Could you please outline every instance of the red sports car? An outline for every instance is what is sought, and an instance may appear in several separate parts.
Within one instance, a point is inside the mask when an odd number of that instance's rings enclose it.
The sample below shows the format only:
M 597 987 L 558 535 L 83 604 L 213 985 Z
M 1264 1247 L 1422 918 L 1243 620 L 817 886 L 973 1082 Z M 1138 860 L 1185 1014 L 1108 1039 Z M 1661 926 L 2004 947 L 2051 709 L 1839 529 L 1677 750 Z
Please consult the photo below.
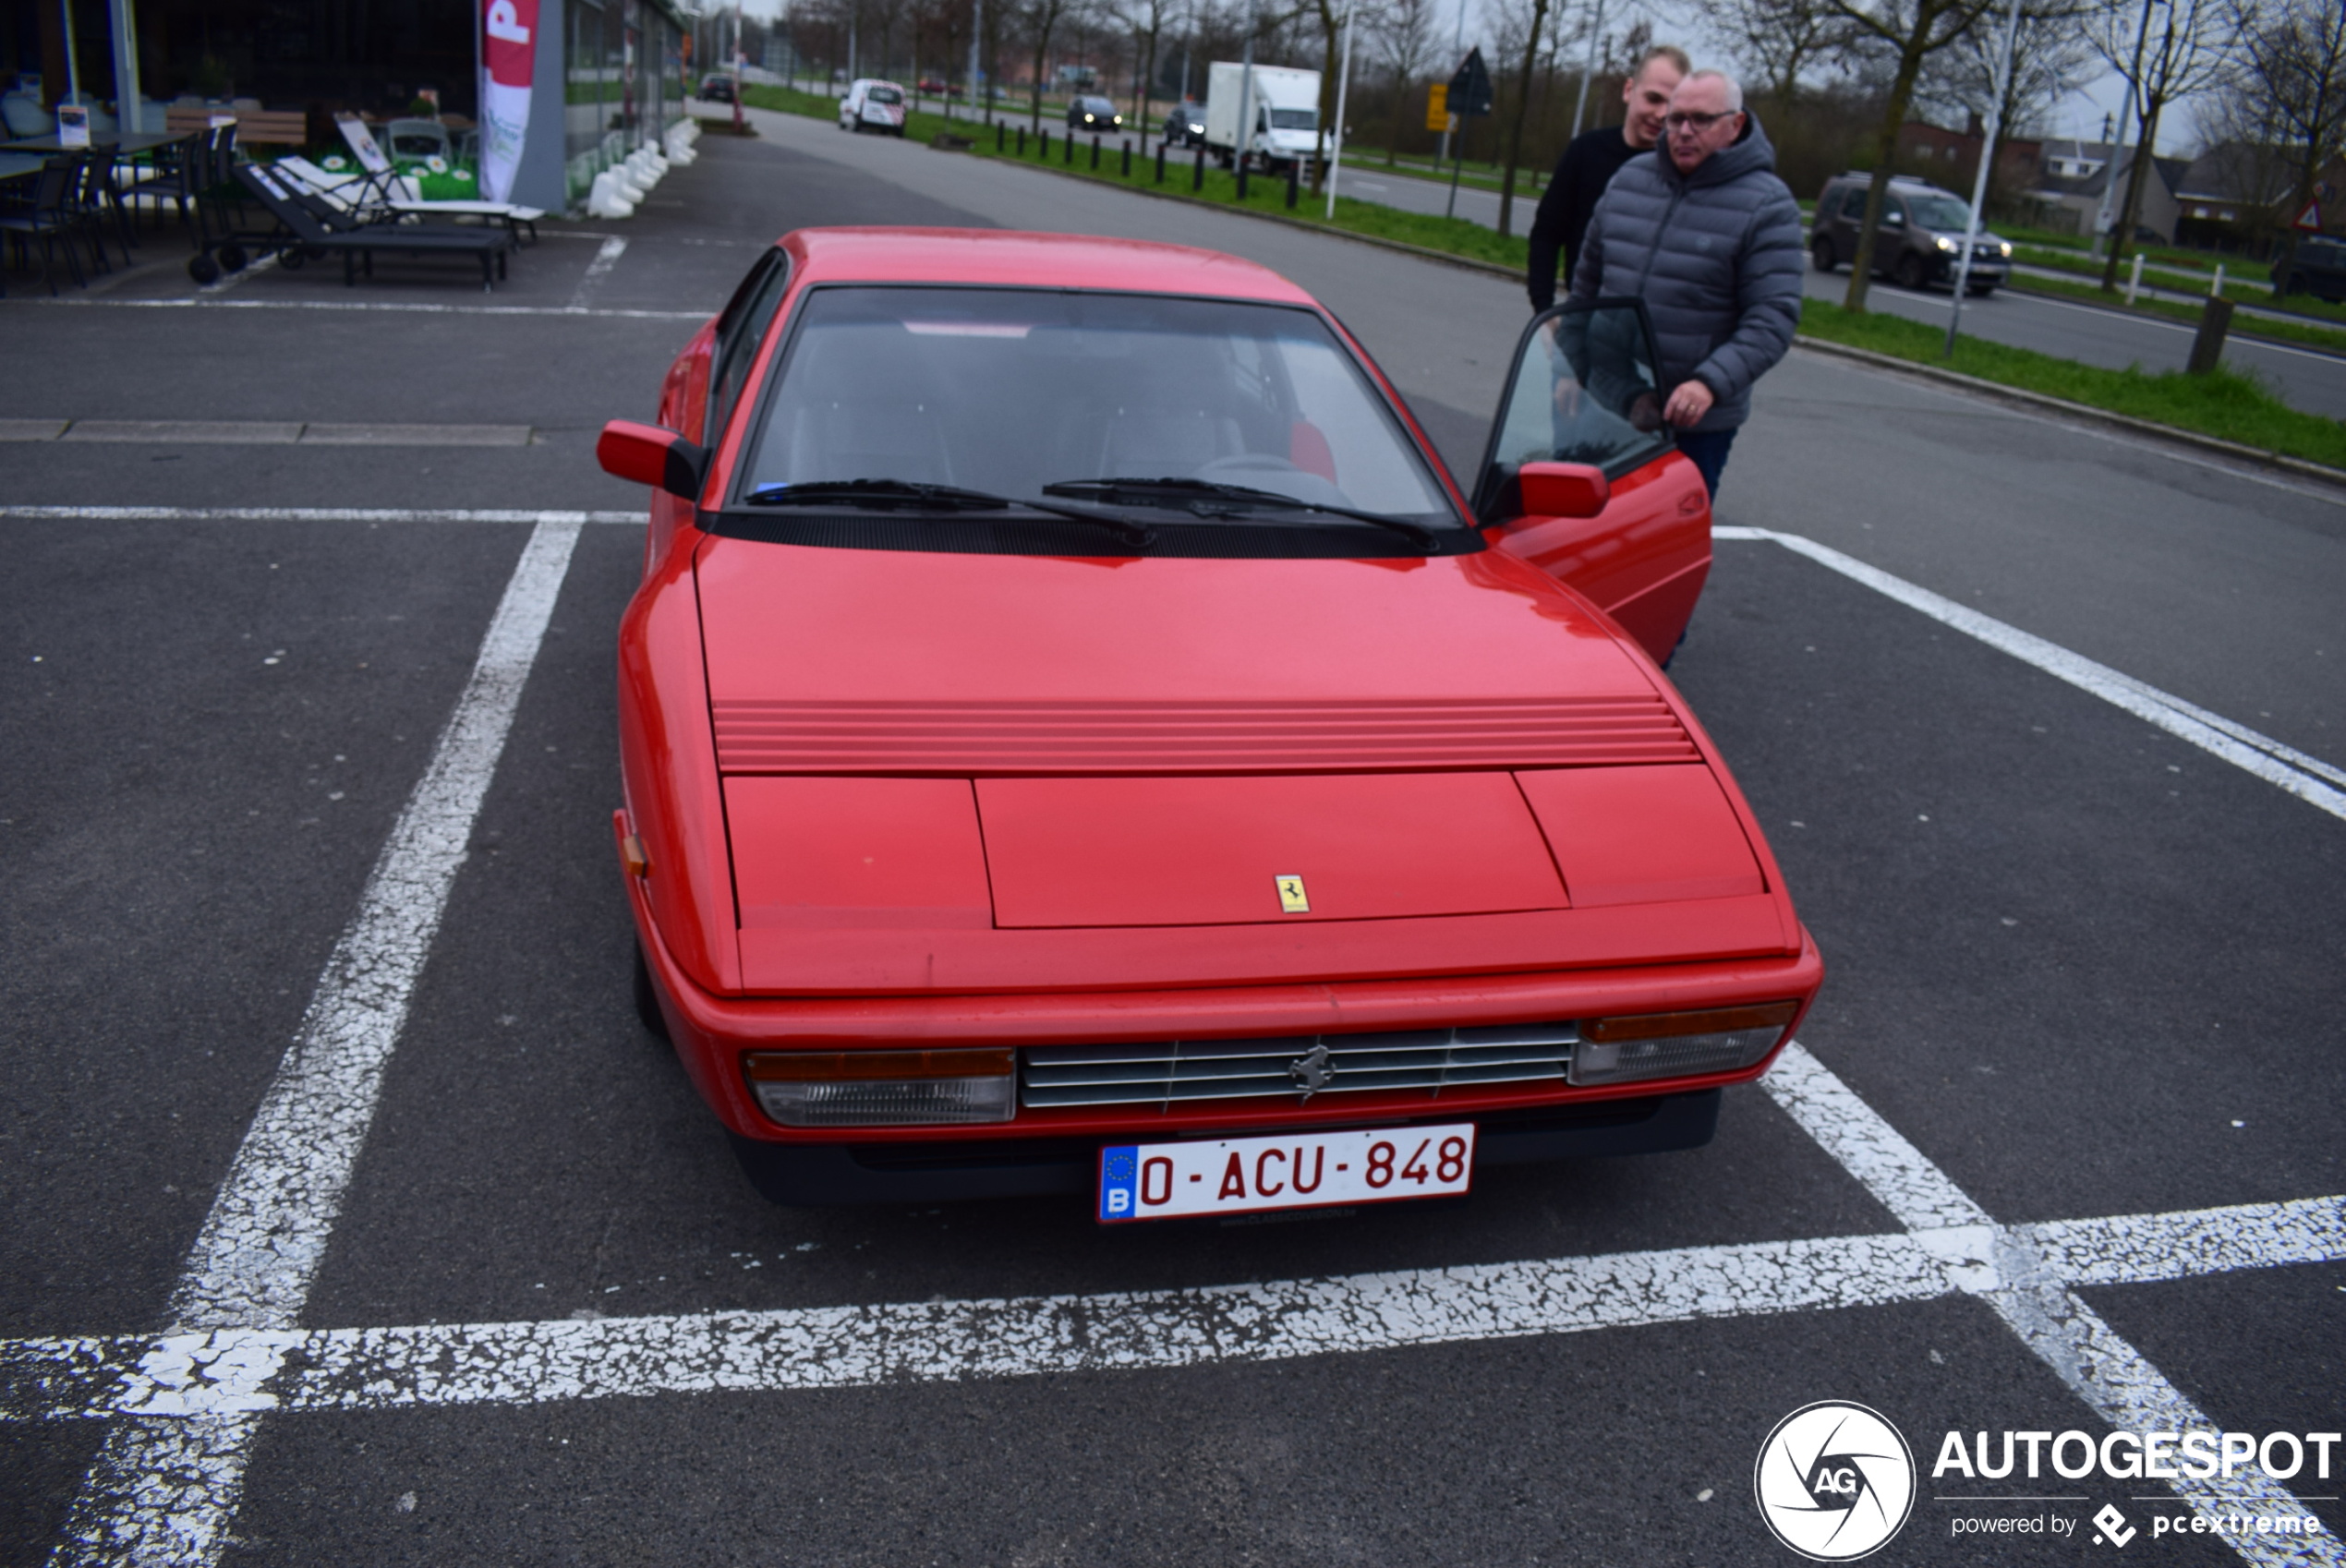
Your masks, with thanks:
M 609 472 L 655 486 L 643 574 L 619 641 L 624 806 L 613 823 L 640 945 L 638 1007 L 671 1040 L 763 1193 L 792 1204 L 1087 1192 L 1104 1222 L 1457 1194 L 1487 1164 L 1694 1147 L 1712 1134 L 1722 1086 L 1757 1077 L 1796 1023 L 1823 974 L 1757 824 L 1709 740 L 1656 664 L 1679 639 L 1711 559 L 1704 487 L 1653 419 L 1651 335 L 1634 300 L 1549 312 L 1526 332 L 1471 503 L 1360 345 L 1302 290 L 1252 263 L 1190 248 L 1058 235 L 892 229 L 798 231 L 769 250 L 667 376 L 657 426 L 611 424 L 598 450 Z

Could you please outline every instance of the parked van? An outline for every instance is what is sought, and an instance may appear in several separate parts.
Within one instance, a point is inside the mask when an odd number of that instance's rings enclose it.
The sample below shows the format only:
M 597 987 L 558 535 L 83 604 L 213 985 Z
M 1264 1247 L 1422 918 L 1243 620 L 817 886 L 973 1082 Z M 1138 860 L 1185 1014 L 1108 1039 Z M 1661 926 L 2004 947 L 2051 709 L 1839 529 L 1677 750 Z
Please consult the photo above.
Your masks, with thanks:
M 1910 289 L 1920 290 L 1936 283 L 1953 286 L 1971 211 L 1966 202 L 1953 193 L 1911 177 L 1893 177 L 1886 196 L 1873 259 L 1874 271 Z M 1829 181 L 1816 206 L 1809 240 L 1814 266 L 1828 273 L 1856 258 L 1872 175 L 1852 172 Z M 1969 277 L 1969 293 L 1984 296 L 2010 279 L 2011 243 L 1983 230 L 1977 237 Z
M 905 93 L 900 85 L 879 78 L 856 78 L 840 103 L 839 118 L 840 128 L 859 133 L 867 130 L 903 137 L 905 121 Z

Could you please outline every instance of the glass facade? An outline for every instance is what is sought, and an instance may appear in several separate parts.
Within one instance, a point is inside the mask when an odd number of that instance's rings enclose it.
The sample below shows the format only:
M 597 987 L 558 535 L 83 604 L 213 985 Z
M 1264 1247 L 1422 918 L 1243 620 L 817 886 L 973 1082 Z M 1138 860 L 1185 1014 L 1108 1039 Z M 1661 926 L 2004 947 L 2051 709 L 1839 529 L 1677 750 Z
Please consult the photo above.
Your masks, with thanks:
M 659 137 L 683 115 L 683 34 L 674 17 L 644 0 L 560 0 L 564 11 L 565 72 L 563 130 L 568 198 L 574 203 L 585 200 L 597 174 L 624 159 L 638 147 Z

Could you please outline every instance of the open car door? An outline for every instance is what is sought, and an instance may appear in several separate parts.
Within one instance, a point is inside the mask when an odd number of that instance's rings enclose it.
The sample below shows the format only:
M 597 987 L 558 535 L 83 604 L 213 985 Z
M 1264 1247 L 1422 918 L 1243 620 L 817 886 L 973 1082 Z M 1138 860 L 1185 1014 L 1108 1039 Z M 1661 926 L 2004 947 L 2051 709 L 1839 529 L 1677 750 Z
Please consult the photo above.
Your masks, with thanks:
M 1497 545 L 1572 586 L 1614 618 L 1658 661 L 1666 660 L 1680 639 L 1706 579 L 1711 555 L 1709 494 L 1693 463 L 1678 452 L 1660 412 L 1667 390 L 1658 385 L 1651 328 L 1642 301 L 1631 297 L 1567 302 L 1535 317 L 1518 344 L 1474 491 L 1476 513 Z

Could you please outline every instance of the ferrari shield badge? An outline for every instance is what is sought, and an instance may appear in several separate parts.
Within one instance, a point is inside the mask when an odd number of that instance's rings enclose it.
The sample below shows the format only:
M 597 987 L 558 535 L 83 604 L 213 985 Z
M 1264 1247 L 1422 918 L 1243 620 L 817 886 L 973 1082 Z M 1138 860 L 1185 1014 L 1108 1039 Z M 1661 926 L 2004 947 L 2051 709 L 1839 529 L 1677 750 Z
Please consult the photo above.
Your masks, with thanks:
M 1303 880 L 1300 875 L 1282 874 L 1275 878 L 1283 912 L 1309 912 L 1310 907 Z

